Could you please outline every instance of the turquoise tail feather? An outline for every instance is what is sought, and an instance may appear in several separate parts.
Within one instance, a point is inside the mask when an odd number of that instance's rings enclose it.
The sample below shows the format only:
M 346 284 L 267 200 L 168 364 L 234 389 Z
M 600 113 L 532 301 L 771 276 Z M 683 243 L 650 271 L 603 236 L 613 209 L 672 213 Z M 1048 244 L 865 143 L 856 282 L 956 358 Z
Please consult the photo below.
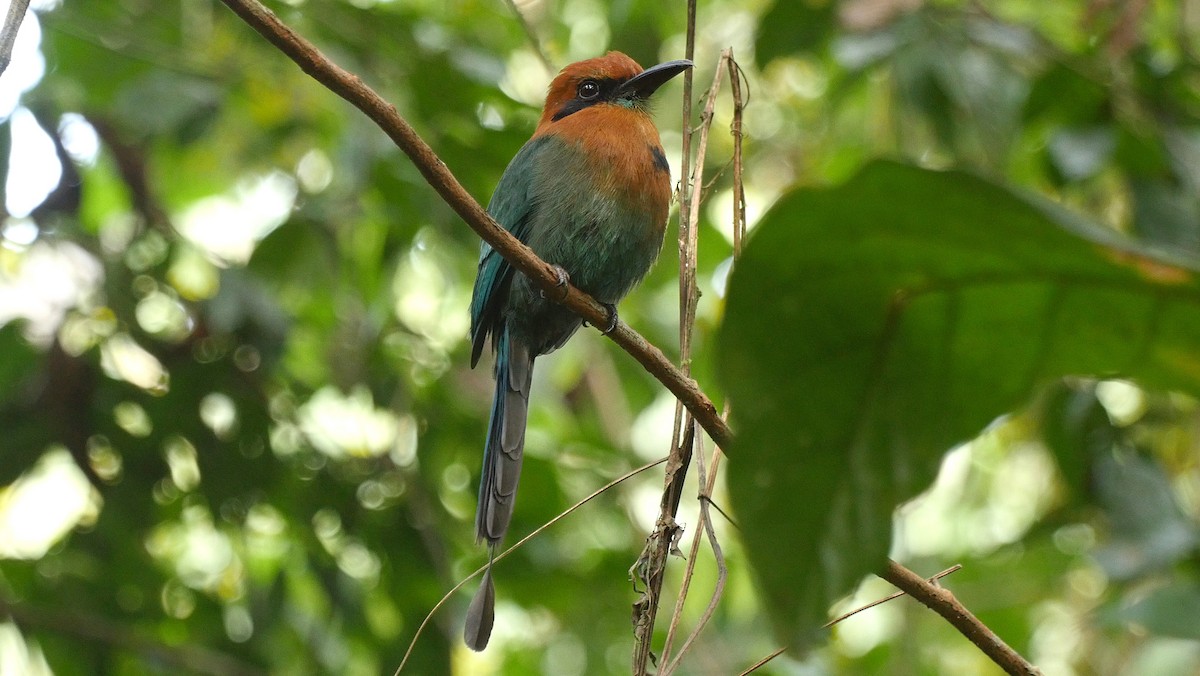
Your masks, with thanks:
M 522 461 L 533 360 L 527 345 L 510 339 L 509 331 L 504 329 L 497 343 L 495 370 L 496 389 L 489 424 L 489 430 L 485 448 L 476 519 L 477 541 L 487 540 L 490 545 L 497 544 L 503 537 L 511 519 Z

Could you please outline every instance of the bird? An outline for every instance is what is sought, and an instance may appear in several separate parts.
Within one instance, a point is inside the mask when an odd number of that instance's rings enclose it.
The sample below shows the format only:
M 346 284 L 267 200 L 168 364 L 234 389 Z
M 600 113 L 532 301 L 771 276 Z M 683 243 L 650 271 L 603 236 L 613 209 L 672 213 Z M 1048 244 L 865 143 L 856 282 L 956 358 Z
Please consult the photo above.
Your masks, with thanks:
M 549 85 L 544 107 L 533 135 L 506 167 L 486 210 L 503 227 L 554 268 L 564 294 L 571 283 L 608 309 L 607 334 L 617 326 L 616 304 L 646 275 L 661 251 L 671 197 L 670 169 L 648 104 L 659 87 L 694 65 L 688 60 L 673 60 L 644 69 L 626 53 L 612 52 L 565 66 Z M 481 250 L 470 306 L 471 368 L 477 365 L 489 337 L 494 355 L 495 391 L 484 452 L 475 525 L 477 542 L 487 541 L 489 560 L 480 588 L 468 609 L 464 637 L 466 645 L 477 652 L 487 647 L 494 619 L 494 587 L 491 571 L 495 550 L 507 531 L 513 512 L 521 466 L 534 360 L 561 347 L 583 325 L 581 318 L 544 292 L 484 241 Z

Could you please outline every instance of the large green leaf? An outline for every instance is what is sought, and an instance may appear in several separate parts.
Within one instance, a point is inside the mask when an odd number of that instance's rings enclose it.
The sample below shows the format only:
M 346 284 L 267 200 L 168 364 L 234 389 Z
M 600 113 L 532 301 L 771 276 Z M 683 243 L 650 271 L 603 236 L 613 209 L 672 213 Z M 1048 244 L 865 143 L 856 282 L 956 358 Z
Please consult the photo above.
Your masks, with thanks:
M 773 59 L 794 54 L 815 52 L 822 48 L 833 35 L 836 28 L 836 3 L 825 0 L 781 0 L 765 14 L 760 26 L 755 47 L 757 62 L 763 67 Z
M 1195 266 L 1161 260 L 1049 203 L 960 172 L 940 173 L 879 161 L 839 188 L 799 190 L 782 199 L 764 218 L 732 275 L 720 352 L 720 371 L 731 397 L 738 440 L 729 471 L 730 492 L 754 566 L 778 628 L 794 648 L 811 641 L 832 602 L 848 593 L 864 575 L 879 569 L 889 549 L 893 509 L 932 482 L 943 452 L 975 435 L 991 421 L 1025 401 L 1037 385 L 1068 374 L 1132 378 L 1148 386 L 1200 392 L 1200 291 Z

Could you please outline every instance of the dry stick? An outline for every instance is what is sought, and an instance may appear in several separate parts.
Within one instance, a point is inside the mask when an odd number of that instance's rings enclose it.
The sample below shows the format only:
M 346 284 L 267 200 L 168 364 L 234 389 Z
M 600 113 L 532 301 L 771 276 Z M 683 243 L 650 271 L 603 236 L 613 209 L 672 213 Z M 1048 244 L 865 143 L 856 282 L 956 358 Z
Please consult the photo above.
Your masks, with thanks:
M 475 231 L 518 270 L 554 298 L 563 297 L 555 270 L 529 248 L 496 223 L 462 186 L 442 161 L 395 109 L 355 75 L 332 63 L 309 42 L 279 20 L 277 16 L 256 0 L 221 0 L 237 15 L 301 67 L 303 71 L 360 110 L 379 126 L 408 157 L 445 202 Z M 660 351 L 622 321 L 607 335 L 672 392 L 697 419 L 712 439 L 725 448 L 733 438 L 730 428 L 719 416 L 715 407 L 694 381 L 673 365 Z M 610 319 L 606 308 L 572 285 L 560 303 L 594 326 L 606 326 Z
M 27 11 L 30 0 L 11 0 L 3 25 L 0 29 L 0 75 L 5 71 L 11 62 L 12 53 L 20 26 Z
M 700 525 L 694 538 L 689 564 L 687 568 L 683 589 L 676 607 L 676 614 L 672 619 L 671 630 L 677 625 L 678 619 L 698 554 L 701 530 L 705 533 L 712 549 L 717 570 L 717 578 L 708 604 L 695 626 L 682 645 L 677 655 L 662 672 L 663 676 L 668 676 L 676 670 L 689 649 L 713 615 L 723 595 L 728 575 L 728 570 L 723 551 L 715 534 L 708 510 L 709 503 L 708 499 L 714 488 L 721 455 L 719 448 L 714 449 L 712 463 L 707 472 L 704 467 L 703 449 L 704 444 L 702 439 L 696 444 L 698 481 L 701 487 L 699 520 Z M 665 647 L 663 660 L 667 661 L 667 652 Z
M 673 637 L 685 603 L 698 554 L 701 530 L 708 535 L 718 569 L 718 579 L 708 606 L 681 648 L 677 657 L 669 663 L 663 674 L 669 674 L 675 670 L 690 646 L 696 639 L 713 614 L 723 592 L 727 572 L 722 551 L 712 529 L 709 507 L 715 507 L 725 518 L 729 518 L 711 499 L 722 450 L 716 447 L 708 472 L 708 481 L 704 481 L 703 457 L 697 464 L 701 484 L 699 526 L 693 540 L 690 555 L 663 651 L 663 660 L 668 661 Z M 730 131 L 734 139 L 733 166 L 733 199 L 732 217 L 735 261 L 740 257 L 746 222 L 742 169 L 742 116 L 745 105 L 741 89 L 741 70 L 732 53 L 732 47 L 723 51 L 718 67 L 718 73 L 723 64 L 729 69 L 731 94 L 733 99 L 733 116 Z M 718 91 L 719 77 L 715 77 L 713 89 L 709 91 L 710 103 Z M 706 108 L 704 134 L 708 133 L 712 116 Z M 722 417 L 728 419 L 730 403 L 726 402 Z M 706 140 L 701 142 L 702 148 L 707 146 Z M 703 444 L 698 447 L 702 454 Z
M 747 676 L 757 670 L 785 652 L 787 647 L 782 647 L 777 649 L 773 652 L 756 662 L 745 670 L 741 672 L 738 676 Z
M 912 571 L 889 559 L 885 570 L 879 575 L 941 616 L 972 642 L 1007 673 L 1016 676 L 1040 676 L 1041 672 L 1005 643 L 956 599 L 952 592 L 940 586 L 927 581 Z
M 674 549 L 681 530 L 673 518 L 678 510 L 695 436 L 692 425 L 677 401 L 667 466 L 664 471 L 664 487 L 660 505 L 660 513 L 653 530 L 633 567 L 645 585 L 645 591 L 633 606 L 634 645 L 632 657 L 632 673 L 636 676 L 646 675 L 652 656 L 653 630 L 658 610 L 667 558 Z M 680 360 L 684 377 L 690 378 L 691 335 L 695 306 L 694 293 L 695 287 L 694 216 L 690 207 L 694 184 L 690 179 L 691 123 L 691 105 L 693 81 L 693 68 L 684 72 L 684 89 L 682 105 L 682 143 L 679 197 L 679 212 L 680 314 L 679 318 Z M 694 61 L 696 0 L 688 0 L 685 58 Z M 719 445 L 725 445 L 727 441 L 716 440 Z
M 730 131 L 734 140 L 733 159 L 733 206 L 734 220 L 733 237 L 734 261 L 740 258 L 746 233 L 746 211 L 743 169 L 743 135 L 742 126 L 743 112 L 749 97 L 743 99 L 741 86 L 742 74 L 739 64 L 732 57 L 732 52 L 731 57 L 727 63 L 730 71 L 730 83 L 734 108 Z
M 890 595 L 854 609 L 835 618 L 824 624 L 822 628 L 829 628 L 859 613 L 895 599 L 905 595 L 905 591 L 899 591 Z M 746 676 L 774 659 L 786 651 L 786 647 L 781 647 L 763 658 L 738 675 Z M 928 579 L 928 583 L 935 583 L 942 578 L 961 569 L 962 564 L 955 565 L 936 574 Z
M 741 89 L 742 76 L 740 66 L 733 57 L 732 48 L 728 48 L 724 60 L 730 71 L 730 85 L 734 108 L 730 131 L 734 139 L 733 164 L 733 221 L 734 249 L 733 256 L 735 261 L 740 258 L 746 230 L 746 213 L 742 156 L 743 145 L 742 130 L 742 117 L 745 104 Z M 700 497 L 700 520 L 707 533 L 712 546 L 719 573 L 718 582 L 708 607 L 681 649 L 679 656 L 672 665 L 672 671 L 711 617 L 723 591 L 727 571 L 725 567 L 723 554 L 713 532 L 712 521 L 708 508 L 712 505 L 736 527 L 736 525 L 711 499 L 723 449 L 716 446 L 704 492 Z M 730 404 L 726 402 L 722 417 L 728 419 Z M 702 465 L 698 465 L 701 475 L 703 483 Z
M 688 460 L 681 455 L 686 451 L 689 457 L 695 434 L 695 426 L 690 424 L 678 445 L 672 445 L 664 472 L 665 486 L 660 506 L 661 510 L 655 529 L 648 538 L 642 553 L 632 567 L 630 573 L 636 585 L 639 580 L 646 586 L 639 600 L 633 604 L 634 648 L 632 673 L 636 676 L 645 676 L 651 657 L 651 644 L 654 623 L 657 613 L 667 558 L 670 554 L 678 552 L 677 543 L 681 530 L 674 520 L 673 516 L 678 506 L 678 500 Z M 677 476 L 680 488 L 676 489 L 674 482 Z
M 743 148 L 742 117 L 745 104 L 741 89 L 741 70 L 729 49 L 725 60 L 730 72 L 730 85 L 734 108 L 730 131 L 734 139 L 733 164 L 733 226 L 734 261 L 740 258 L 746 230 L 746 211 L 743 176 L 742 152 Z M 679 657 L 671 665 L 672 671 L 713 613 L 723 590 L 726 573 L 722 551 L 712 532 L 711 517 L 707 509 L 711 505 L 737 528 L 736 524 L 717 504 L 710 502 L 722 451 L 721 447 L 716 447 L 714 453 L 705 490 L 700 499 L 701 510 L 700 519 L 712 543 L 715 558 L 718 563 L 720 577 L 709 606 L 680 651 Z M 696 559 L 698 535 L 694 542 L 692 559 Z M 723 418 L 728 419 L 730 403 L 726 402 Z
M 689 191 L 689 205 L 687 212 L 693 215 L 698 212 L 700 191 L 694 187 L 702 181 L 704 163 L 716 101 L 720 88 L 725 63 L 730 57 L 730 50 L 726 49 L 721 55 L 702 111 L 692 187 Z M 693 318 L 696 306 L 695 261 L 698 245 L 697 229 L 691 218 L 687 219 L 686 237 L 681 205 L 680 245 L 681 255 L 681 269 L 687 266 L 688 276 L 681 275 L 680 303 L 682 316 Z M 663 646 L 661 659 L 665 662 L 669 660 L 674 637 L 686 598 L 695 562 L 702 529 L 697 529 L 681 588 Z M 681 344 L 686 345 L 686 350 L 681 350 L 684 360 L 685 373 L 689 367 L 691 329 L 681 321 Z M 677 405 L 677 417 L 683 412 Z
M 695 189 L 697 169 L 691 166 L 692 130 L 691 122 L 694 70 L 690 69 L 685 74 L 682 109 L 681 180 L 678 192 L 679 214 L 678 246 L 679 268 L 679 320 L 680 366 L 683 373 L 690 378 L 692 331 L 695 319 L 695 269 L 696 255 L 695 218 L 690 197 Z M 677 512 L 695 437 L 684 410 L 677 401 L 672 431 L 671 456 L 665 475 L 662 508 L 656 532 L 662 535 L 668 530 L 679 531 L 673 517 Z M 686 58 L 695 61 L 695 23 L 696 1 L 688 0 Z M 657 609 L 658 598 L 654 598 L 654 612 L 650 617 L 651 629 Z M 642 656 L 650 654 L 648 644 Z M 661 588 L 661 580 L 655 593 Z
M 852 610 L 831 620 L 824 625 L 823 628 L 829 628 L 859 613 L 895 599 L 905 595 L 905 591 L 897 591 L 897 592 Z M 957 571 L 962 569 L 962 564 L 956 564 L 928 578 L 929 583 L 935 583 L 942 578 Z
M 667 458 L 662 458 L 630 471 L 593 492 L 527 535 L 516 543 L 499 554 L 492 561 L 493 565 L 504 559 L 527 542 L 601 494 L 634 476 L 666 462 Z M 393 675 L 398 676 L 406 665 L 421 634 L 436 612 L 465 584 L 484 572 L 488 566 L 484 564 L 449 590 L 435 606 L 431 609 L 418 627 L 400 664 Z

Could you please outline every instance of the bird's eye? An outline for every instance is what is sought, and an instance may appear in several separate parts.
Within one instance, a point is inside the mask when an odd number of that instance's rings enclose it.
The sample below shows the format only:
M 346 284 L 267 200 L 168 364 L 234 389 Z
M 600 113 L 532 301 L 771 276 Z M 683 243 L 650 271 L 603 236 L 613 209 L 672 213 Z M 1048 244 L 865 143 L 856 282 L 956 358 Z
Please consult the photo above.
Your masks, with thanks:
M 589 79 L 581 81 L 577 88 L 577 97 L 584 100 L 589 100 L 594 99 L 600 95 L 601 88 L 598 82 L 594 80 Z

